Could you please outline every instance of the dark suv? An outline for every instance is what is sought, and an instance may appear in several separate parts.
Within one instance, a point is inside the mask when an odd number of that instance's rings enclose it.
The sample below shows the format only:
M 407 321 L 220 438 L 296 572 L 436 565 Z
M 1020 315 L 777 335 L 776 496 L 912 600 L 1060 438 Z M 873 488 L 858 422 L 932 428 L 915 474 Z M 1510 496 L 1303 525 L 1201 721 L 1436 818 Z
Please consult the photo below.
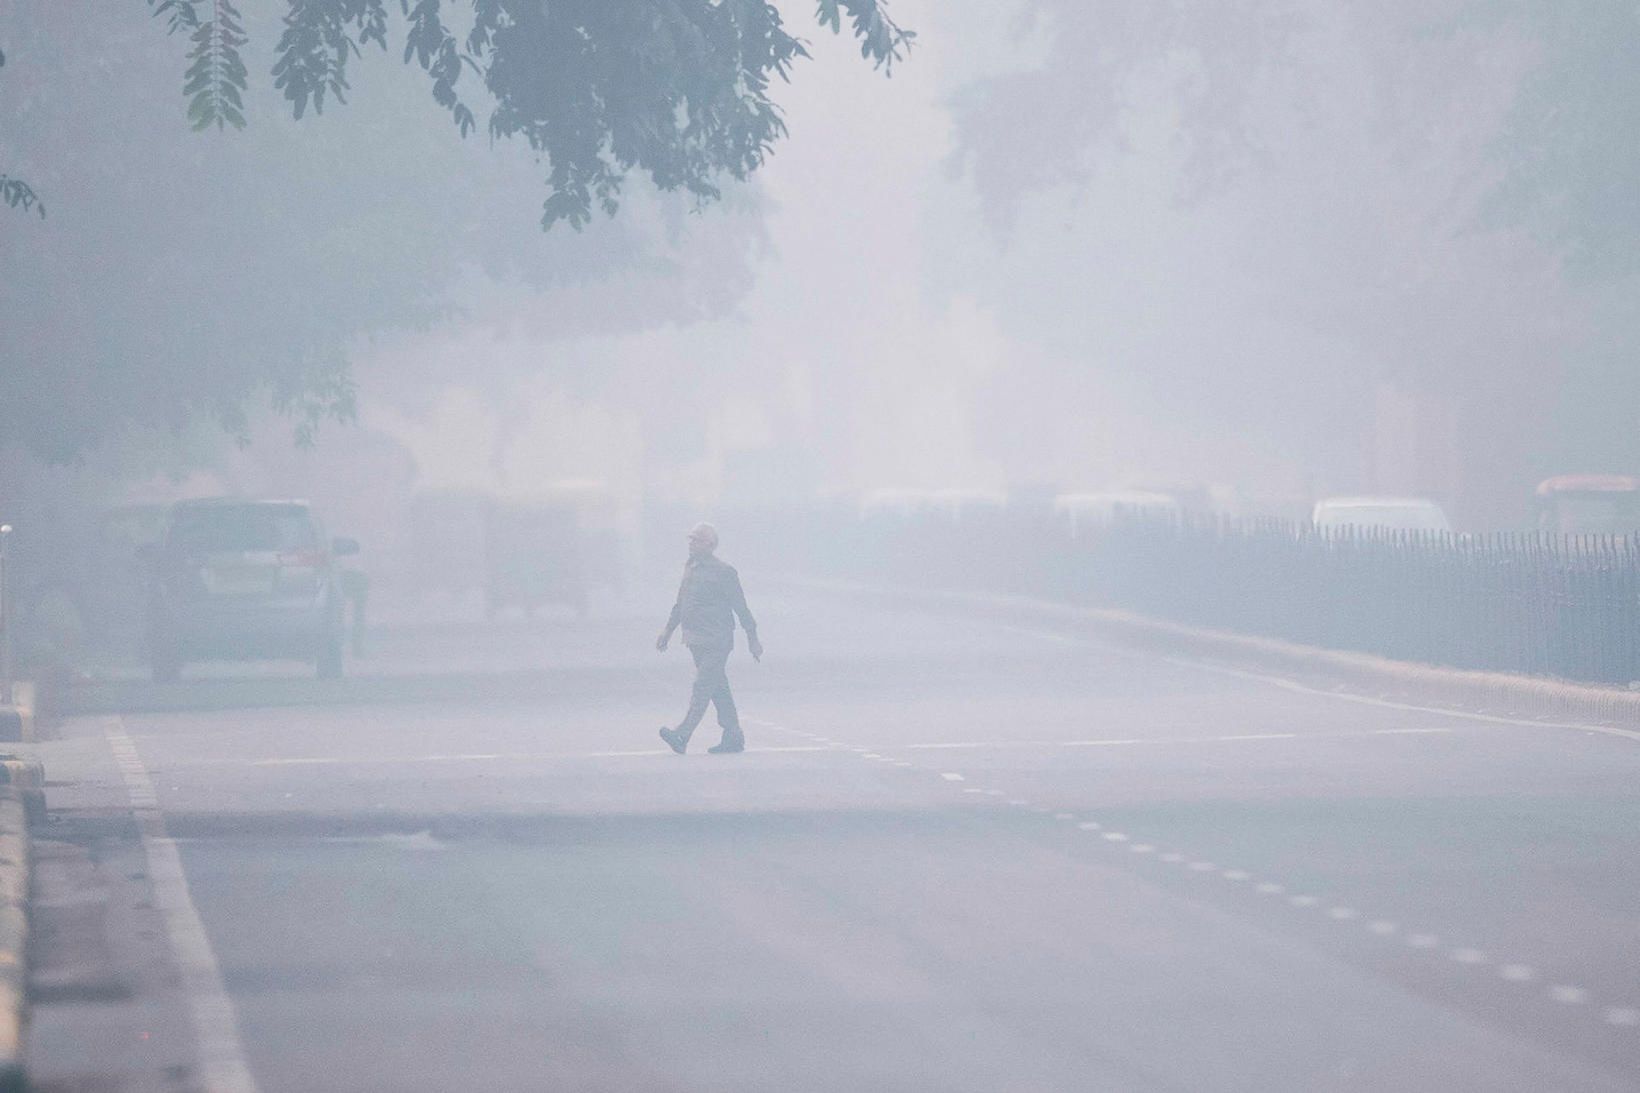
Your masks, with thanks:
M 155 570 L 149 617 L 150 660 L 155 681 L 174 681 L 187 660 L 286 658 L 312 660 L 321 679 L 341 676 L 343 663 L 343 599 L 334 557 L 358 553 L 358 543 L 348 539 L 329 540 L 308 502 L 213 499 L 177 503 L 171 510 L 166 537 L 153 553 Z

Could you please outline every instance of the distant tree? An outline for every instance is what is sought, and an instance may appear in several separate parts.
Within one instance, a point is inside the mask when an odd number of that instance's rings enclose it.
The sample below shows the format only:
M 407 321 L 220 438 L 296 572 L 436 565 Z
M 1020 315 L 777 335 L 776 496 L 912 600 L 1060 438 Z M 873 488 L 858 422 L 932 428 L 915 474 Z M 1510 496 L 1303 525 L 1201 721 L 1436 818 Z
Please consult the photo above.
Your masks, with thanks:
M 289 0 L 272 76 L 296 116 L 347 99 L 350 63 L 368 46 L 387 50 L 392 6 L 403 23 L 403 60 L 418 65 L 431 80 L 432 96 L 465 137 L 479 125 L 466 90 L 476 82 L 491 101 L 486 130 L 493 141 L 520 137 L 546 160 L 548 189 L 541 224 L 584 226 L 597 209 L 613 215 L 627 175 L 641 170 L 663 191 L 684 190 L 703 201 L 718 198 L 722 176 L 743 180 L 758 168 L 786 128 L 769 92 L 772 78 L 788 79 L 794 60 L 808 56 L 801 40 L 786 31 L 778 8 L 764 0 L 395 0 Z M 183 85 L 194 128 L 244 126 L 247 69 L 240 53 L 248 38 L 232 0 L 148 0 L 155 14 L 192 41 Z M 865 57 L 886 70 L 901 59 L 915 37 L 887 14 L 887 0 L 817 0 L 817 19 L 836 33 L 846 17 Z M 464 9 L 463 38 L 453 28 L 452 9 Z
M 1395 86 L 1400 59 L 1422 46 L 1444 41 L 1473 43 L 1475 66 L 1516 63 L 1514 53 L 1524 48 L 1528 59 L 1488 162 L 1476 168 L 1490 183 L 1489 199 L 1477 206 L 1474 226 L 1526 225 L 1582 272 L 1625 275 L 1640 268 L 1640 66 L 1640 17 L 1633 4 L 1600 0 L 1188 0 L 1019 0 L 1021 29 L 1046 43 L 1040 64 L 977 81 L 956 96 L 958 164 L 978 185 L 996 222 L 1006 225 L 1022 195 L 1056 186 L 1081 184 L 1124 150 L 1121 120 L 1138 95 L 1166 100 L 1177 117 L 1180 194 L 1186 201 L 1214 191 L 1265 154 L 1270 136 L 1259 127 L 1270 110 L 1270 88 L 1304 67 L 1317 25 L 1346 20 L 1358 27 L 1353 56 L 1370 67 L 1380 84 L 1372 108 L 1409 132 L 1429 107 Z

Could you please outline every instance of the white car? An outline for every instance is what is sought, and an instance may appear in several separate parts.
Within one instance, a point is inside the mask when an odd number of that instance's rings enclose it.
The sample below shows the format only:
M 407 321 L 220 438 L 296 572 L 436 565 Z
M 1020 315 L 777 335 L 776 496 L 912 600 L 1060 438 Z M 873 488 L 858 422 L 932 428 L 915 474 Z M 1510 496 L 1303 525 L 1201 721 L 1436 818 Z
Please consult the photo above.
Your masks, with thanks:
M 1312 512 L 1312 522 L 1317 529 L 1327 531 L 1351 527 L 1355 528 L 1436 533 L 1451 533 L 1451 526 L 1442 508 L 1433 501 L 1422 498 L 1361 496 L 1327 498 L 1316 503 Z

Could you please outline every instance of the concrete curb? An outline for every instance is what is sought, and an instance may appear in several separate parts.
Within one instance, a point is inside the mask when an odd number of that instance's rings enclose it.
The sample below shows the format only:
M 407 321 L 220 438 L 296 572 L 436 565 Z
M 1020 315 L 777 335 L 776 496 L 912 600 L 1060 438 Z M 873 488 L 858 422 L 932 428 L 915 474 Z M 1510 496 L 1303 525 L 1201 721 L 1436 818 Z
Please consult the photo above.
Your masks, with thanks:
M 13 687 L 13 705 L 0 705 L 0 742 L 31 742 L 35 740 L 35 694 L 33 684 L 26 682 L 16 682 Z
M 20 1093 L 27 1088 L 24 1059 L 28 1016 L 27 997 L 28 901 L 31 879 L 31 866 L 27 811 L 20 787 L 10 786 L 0 789 L 0 1093 Z M 18 764 L 38 772 L 38 764 Z
M 1069 627 L 1122 645 L 1182 655 L 1252 669 L 1310 677 L 1391 700 L 1529 720 L 1573 722 L 1611 727 L 1618 735 L 1640 736 L 1640 692 L 1504 673 L 1448 668 L 1183 625 L 1119 610 L 1078 606 L 1026 598 L 973 593 L 892 588 L 844 582 L 803 581 L 798 583 L 929 607 L 943 607 Z

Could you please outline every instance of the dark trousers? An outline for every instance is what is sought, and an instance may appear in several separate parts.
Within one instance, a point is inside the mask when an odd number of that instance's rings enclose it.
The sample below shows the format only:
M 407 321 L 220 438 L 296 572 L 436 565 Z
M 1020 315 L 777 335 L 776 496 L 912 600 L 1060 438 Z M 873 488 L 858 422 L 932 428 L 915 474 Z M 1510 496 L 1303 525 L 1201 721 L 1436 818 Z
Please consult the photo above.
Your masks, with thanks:
M 726 663 L 731 650 L 728 646 L 690 645 L 690 651 L 696 664 L 696 674 L 692 689 L 689 710 L 675 730 L 685 741 L 689 739 L 703 717 L 709 704 L 715 705 L 723 742 L 737 742 L 743 739 L 737 711 L 726 674 Z

